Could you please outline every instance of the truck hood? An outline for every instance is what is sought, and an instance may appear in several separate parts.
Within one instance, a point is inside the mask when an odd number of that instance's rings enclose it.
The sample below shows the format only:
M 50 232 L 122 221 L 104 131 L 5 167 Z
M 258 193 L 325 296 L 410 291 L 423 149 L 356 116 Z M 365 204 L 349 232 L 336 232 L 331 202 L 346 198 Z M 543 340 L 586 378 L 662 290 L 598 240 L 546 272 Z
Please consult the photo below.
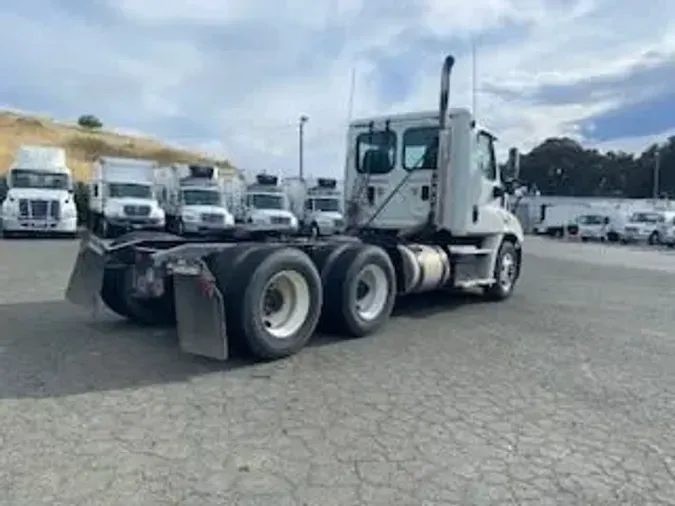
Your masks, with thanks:
M 144 205 L 153 207 L 157 207 L 158 205 L 157 201 L 153 199 L 146 199 L 126 197 L 122 198 L 115 197 L 115 198 L 110 197 L 106 201 L 106 207 L 119 208 L 125 205 L 130 205 L 139 206 Z
M 62 202 L 69 198 L 70 194 L 67 190 L 51 189 L 25 188 L 10 188 L 7 194 L 7 198 L 22 199 L 30 199 L 41 200 L 57 199 Z
M 252 209 L 249 214 L 253 217 L 265 218 L 272 217 L 282 217 L 293 218 L 296 216 L 288 210 L 270 209 Z
M 316 211 L 313 215 L 315 219 L 320 220 L 343 220 L 343 217 L 342 213 L 333 211 L 332 212 L 324 211 Z
M 225 207 L 208 205 L 186 205 L 182 207 L 182 211 L 187 213 L 204 214 L 222 214 L 228 216 L 229 212 Z

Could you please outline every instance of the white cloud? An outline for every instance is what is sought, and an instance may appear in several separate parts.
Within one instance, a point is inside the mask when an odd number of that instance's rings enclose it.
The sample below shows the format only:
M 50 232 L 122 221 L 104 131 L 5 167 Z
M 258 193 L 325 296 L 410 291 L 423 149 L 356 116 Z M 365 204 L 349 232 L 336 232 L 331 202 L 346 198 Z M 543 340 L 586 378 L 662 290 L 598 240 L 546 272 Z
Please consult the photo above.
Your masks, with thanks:
M 410 0 L 401 5 L 381 0 L 291 0 L 278 4 L 260 0 L 118 0 L 109 4 L 116 14 L 89 11 L 76 18 L 47 7 L 48 0 L 39 15 L 0 12 L 0 44 L 13 49 L 0 56 L 0 67 L 11 70 L 0 86 L 0 100 L 16 106 L 72 117 L 84 112 L 95 112 L 106 122 L 123 129 L 140 130 L 231 159 L 244 168 L 295 171 L 298 156 L 297 119 L 302 113 L 311 117 L 306 127 L 306 169 L 316 174 L 341 173 L 344 164 L 345 128 L 352 67 L 359 69 L 354 108 L 356 116 L 436 107 L 442 52 L 451 51 L 458 55 L 452 86 L 452 102 L 457 105 L 471 105 L 471 65 L 469 41 L 478 42 L 478 119 L 493 129 L 505 148 L 514 144 L 526 150 L 549 136 L 568 135 L 584 140 L 576 122 L 616 107 L 628 100 L 618 87 L 616 93 L 589 94 L 572 104 L 536 103 L 526 95 L 545 86 L 569 86 L 600 77 L 621 79 L 639 62 L 651 63 L 675 50 L 674 26 L 675 4 L 661 0 L 643 1 L 637 14 L 634 2 L 594 0 Z M 406 87 L 403 99 L 392 100 L 382 89 Z M 383 87 L 381 81 L 393 65 L 399 76 Z M 496 86 L 516 92 L 513 97 L 488 91 Z M 22 92 L 34 102 L 11 103 Z M 617 147 L 636 142 L 626 138 Z

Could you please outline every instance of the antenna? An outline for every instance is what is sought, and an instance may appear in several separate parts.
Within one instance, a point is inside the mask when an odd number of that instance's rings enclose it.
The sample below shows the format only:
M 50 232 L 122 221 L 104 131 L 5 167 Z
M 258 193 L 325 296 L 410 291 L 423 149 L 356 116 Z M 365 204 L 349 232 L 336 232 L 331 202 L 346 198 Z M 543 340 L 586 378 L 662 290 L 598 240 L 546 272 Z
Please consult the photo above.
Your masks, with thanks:
M 351 123 L 353 115 L 354 103 L 355 92 L 356 84 L 356 66 L 353 66 L 351 70 L 351 74 L 350 89 L 348 103 L 348 110 L 347 119 L 348 125 Z
M 476 121 L 477 115 L 477 76 L 476 53 L 476 45 L 474 40 L 471 45 L 472 63 L 472 108 L 473 120 Z

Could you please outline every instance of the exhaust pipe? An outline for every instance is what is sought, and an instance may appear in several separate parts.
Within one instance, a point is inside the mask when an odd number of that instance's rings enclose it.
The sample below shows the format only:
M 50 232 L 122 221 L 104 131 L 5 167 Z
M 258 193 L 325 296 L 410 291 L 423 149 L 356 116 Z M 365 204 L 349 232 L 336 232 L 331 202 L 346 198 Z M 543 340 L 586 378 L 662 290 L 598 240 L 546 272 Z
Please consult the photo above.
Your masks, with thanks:
M 440 128 L 445 130 L 447 118 L 447 112 L 449 103 L 450 81 L 452 70 L 454 66 L 455 60 L 454 56 L 448 55 L 445 59 L 442 70 L 441 81 L 439 114 L 440 112 Z

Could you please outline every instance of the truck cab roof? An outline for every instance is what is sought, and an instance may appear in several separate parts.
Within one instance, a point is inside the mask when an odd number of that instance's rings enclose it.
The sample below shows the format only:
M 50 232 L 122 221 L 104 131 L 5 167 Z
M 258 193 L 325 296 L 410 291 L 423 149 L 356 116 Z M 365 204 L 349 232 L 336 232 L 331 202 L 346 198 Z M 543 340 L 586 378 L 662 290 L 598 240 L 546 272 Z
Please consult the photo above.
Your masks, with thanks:
M 438 110 L 429 110 L 427 111 L 419 111 L 386 115 L 381 115 L 361 118 L 353 121 L 349 124 L 350 129 L 368 128 L 371 123 L 378 124 L 389 122 L 392 127 L 398 124 L 403 124 L 423 122 L 427 122 L 435 124 L 439 124 L 439 114 Z M 467 108 L 457 107 L 448 109 L 448 115 L 451 117 L 458 114 L 471 114 Z M 486 129 L 482 128 L 476 124 L 476 130 L 487 134 L 496 139 L 496 136 Z

